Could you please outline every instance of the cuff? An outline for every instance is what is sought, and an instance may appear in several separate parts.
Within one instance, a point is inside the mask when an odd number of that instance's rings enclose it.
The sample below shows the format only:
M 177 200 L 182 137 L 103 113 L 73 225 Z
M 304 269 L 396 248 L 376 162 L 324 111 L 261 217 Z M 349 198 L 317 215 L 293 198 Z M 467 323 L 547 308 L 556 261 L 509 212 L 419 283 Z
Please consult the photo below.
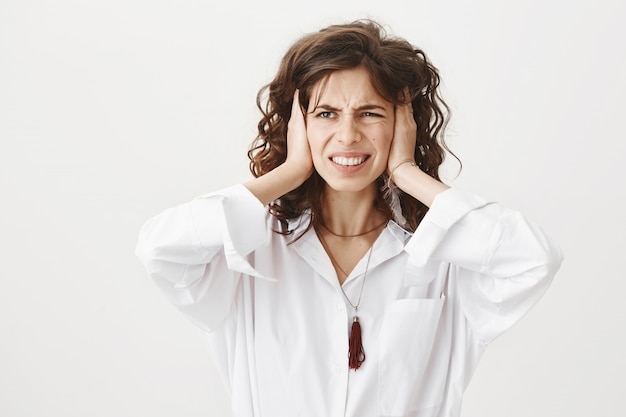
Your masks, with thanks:
M 432 205 L 406 246 L 405 250 L 409 255 L 405 285 L 412 286 L 426 285 L 437 276 L 440 262 L 432 259 L 432 255 L 439 246 L 450 228 L 462 218 L 472 211 L 489 204 L 487 201 L 475 195 L 456 188 L 451 188 L 436 196 Z
M 260 202 L 245 186 L 239 184 L 199 197 L 192 202 L 192 212 L 199 239 L 203 244 L 209 241 L 214 234 L 216 226 L 221 227 L 225 255 L 229 269 L 247 274 L 269 279 L 263 276 L 251 266 L 247 259 L 248 255 L 258 248 L 268 244 L 272 233 L 267 221 L 268 211 Z M 214 208 L 216 199 L 221 201 L 221 209 L 218 213 Z

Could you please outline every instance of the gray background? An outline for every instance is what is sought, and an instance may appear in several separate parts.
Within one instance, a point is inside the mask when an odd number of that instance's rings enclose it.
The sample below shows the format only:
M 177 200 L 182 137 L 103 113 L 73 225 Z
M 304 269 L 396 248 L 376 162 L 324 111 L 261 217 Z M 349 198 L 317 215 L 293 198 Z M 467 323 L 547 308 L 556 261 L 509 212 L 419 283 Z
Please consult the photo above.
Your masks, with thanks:
M 625 247 L 623 163 L 626 153 L 624 129 L 626 56 L 623 1 L 399 1 L 231 2 L 139 0 L 0 0 L 0 340 L 0 416 L 228 416 L 228 400 L 197 330 L 169 305 L 149 280 L 133 254 L 138 229 L 146 219 L 165 208 L 249 177 L 245 152 L 254 136 L 258 115 L 253 101 L 259 87 L 269 81 L 286 49 L 298 36 L 326 25 L 366 17 L 378 19 L 396 33 L 424 49 L 443 74 L 443 94 L 454 111 L 448 142 L 465 164 L 461 176 L 455 179 L 456 163 L 445 168 L 449 182 L 518 209 L 538 223 L 562 245 L 566 259 L 551 289 L 532 312 L 488 349 L 465 396 L 464 417 L 573 416 L 615 416 L 623 406 L 626 343 L 624 337 L 626 277 L 621 265 Z

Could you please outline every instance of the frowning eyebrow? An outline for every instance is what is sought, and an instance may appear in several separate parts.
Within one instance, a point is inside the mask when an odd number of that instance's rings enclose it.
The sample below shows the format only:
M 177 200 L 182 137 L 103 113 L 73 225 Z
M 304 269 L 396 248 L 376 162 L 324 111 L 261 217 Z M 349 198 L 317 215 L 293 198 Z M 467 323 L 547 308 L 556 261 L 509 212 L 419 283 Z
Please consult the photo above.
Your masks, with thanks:
M 376 104 L 366 104 L 353 109 L 357 111 L 377 110 L 381 110 L 385 111 L 387 110 L 384 106 Z M 339 112 L 342 110 L 333 106 L 321 103 L 317 105 L 313 110 L 322 109 L 330 111 Z

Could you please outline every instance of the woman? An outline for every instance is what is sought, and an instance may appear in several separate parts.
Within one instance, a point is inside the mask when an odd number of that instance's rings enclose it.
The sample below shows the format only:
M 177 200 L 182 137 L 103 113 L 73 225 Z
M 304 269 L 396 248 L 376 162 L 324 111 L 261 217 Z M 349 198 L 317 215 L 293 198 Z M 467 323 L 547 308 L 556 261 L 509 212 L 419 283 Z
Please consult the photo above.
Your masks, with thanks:
M 439 75 L 424 54 L 404 40 L 387 36 L 377 24 L 367 21 L 329 27 L 300 39 L 287 53 L 274 80 L 259 93 L 258 104 L 263 113 L 257 139 L 249 153 L 254 179 L 170 209 L 147 222 L 140 234 L 137 252 L 153 279 L 169 296 L 175 305 L 206 331 L 224 379 L 231 390 L 234 416 L 459 416 L 463 392 L 486 345 L 522 317 L 543 294 L 561 262 L 560 250 L 537 228 L 515 212 L 439 182 L 438 170 L 446 149 L 442 139 L 446 107 L 438 93 Z

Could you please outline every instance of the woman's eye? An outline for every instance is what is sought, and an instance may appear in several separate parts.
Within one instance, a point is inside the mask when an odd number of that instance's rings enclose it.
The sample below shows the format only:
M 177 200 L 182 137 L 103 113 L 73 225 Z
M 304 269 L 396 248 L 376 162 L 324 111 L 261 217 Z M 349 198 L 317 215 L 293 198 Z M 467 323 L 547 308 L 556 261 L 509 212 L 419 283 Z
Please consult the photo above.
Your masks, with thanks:
M 334 117 L 334 114 L 332 112 L 328 111 L 323 111 L 318 114 L 318 117 L 323 118 L 330 118 Z
M 361 116 L 366 117 L 381 117 L 381 115 L 376 113 L 370 112 L 365 112 L 361 114 L 363 115 Z

